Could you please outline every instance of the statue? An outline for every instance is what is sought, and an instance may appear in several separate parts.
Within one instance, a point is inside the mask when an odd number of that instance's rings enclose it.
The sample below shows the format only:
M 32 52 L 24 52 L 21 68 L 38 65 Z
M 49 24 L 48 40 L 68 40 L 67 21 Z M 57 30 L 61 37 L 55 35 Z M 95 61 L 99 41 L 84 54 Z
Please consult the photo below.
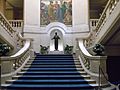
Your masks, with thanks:
M 53 38 L 52 37 L 52 41 L 54 38 L 54 42 L 55 50 L 58 50 L 58 39 L 60 39 L 60 38 L 57 34 L 57 32 L 55 32 L 55 34 Z

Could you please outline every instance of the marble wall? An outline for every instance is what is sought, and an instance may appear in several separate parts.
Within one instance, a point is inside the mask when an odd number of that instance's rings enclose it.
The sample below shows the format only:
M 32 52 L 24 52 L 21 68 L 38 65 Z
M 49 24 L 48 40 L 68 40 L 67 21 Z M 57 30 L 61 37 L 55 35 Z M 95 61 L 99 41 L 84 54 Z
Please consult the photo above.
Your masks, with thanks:
M 49 24 L 50 25 L 45 26 L 41 26 L 40 23 L 40 0 L 24 0 L 24 35 L 25 37 L 29 37 L 34 39 L 34 50 L 37 52 L 41 51 L 40 50 L 40 45 L 50 46 L 51 41 L 50 40 L 51 34 L 52 36 L 51 32 L 57 30 L 60 32 L 63 37 L 63 48 L 66 44 L 71 45 L 73 45 L 75 49 L 76 43 L 76 38 L 80 38 L 87 37 L 89 32 L 89 21 L 88 0 L 72 0 L 72 25 L 66 25 L 62 23 L 58 22 L 54 22 Z

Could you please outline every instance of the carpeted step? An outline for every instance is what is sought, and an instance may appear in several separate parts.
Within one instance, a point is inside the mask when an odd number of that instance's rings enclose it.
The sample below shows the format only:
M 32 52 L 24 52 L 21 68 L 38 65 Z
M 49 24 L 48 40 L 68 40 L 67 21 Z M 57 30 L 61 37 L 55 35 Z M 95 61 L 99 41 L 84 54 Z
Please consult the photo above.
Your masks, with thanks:
M 87 75 L 86 72 L 82 71 L 81 72 L 75 71 L 66 71 L 68 72 L 64 71 L 54 71 L 56 72 L 52 71 L 38 71 L 40 72 L 36 71 L 38 72 L 34 71 L 35 72 L 31 71 L 26 71 L 28 72 L 19 72 L 16 74 L 21 75 Z
M 33 80 L 39 79 L 43 80 L 43 79 L 47 80 L 46 79 L 48 80 L 55 79 L 71 79 L 69 80 L 74 79 L 90 79 L 90 76 L 88 75 L 31 75 L 33 76 L 29 75 L 25 75 L 21 76 L 22 75 L 19 75 L 11 77 L 14 79 L 19 79 L 17 78 L 22 79 L 26 79 L 24 80 L 29 79 L 30 80 L 31 79 L 35 79 Z
M 29 64 L 34 65 L 73 65 L 75 63 L 71 62 L 58 62 L 60 63 L 54 62 L 39 62 L 41 63 L 34 62 L 30 63 L 32 62 L 29 62 L 25 65 L 31 65 Z M 77 63 L 77 65 L 80 65 L 80 63 Z
M 28 64 L 26 64 L 25 68 L 31 67 L 32 68 L 77 68 L 75 67 L 80 68 L 83 66 L 79 65 L 38 65 L 32 64 L 34 65 Z
M 83 69 L 78 59 L 73 59 L 73 56 L 71 55 L 40 55 L 38 53 L 34 60 L 32 59 L 29 60 L 24 68 L 14 76 L 13 75 L 12 80 L 10 80 L 6 81 L 6 84 L 2 85 L 2 89 L 3 88 L 7 90 L 63 90 L 94 90 L 94 89 L 97 85 L 95 81 L 90 79 L 90 77 Z
M 28 63 L 59 63 L 57 64 L 62 63 L 73 63 L 71 64 L 79 63 L 80 65 L 80 62 L 78 61 L 73 61 L 63 60 L 65 61 L 57 60 L 59 61 L 55 60 L 57 61 L 51 60 L 41 60 L 37 61 L 36 60 L 32 61 L 28 61 Z
M 72 83 L 77 84 L 86 84 L 90 83 L 91 84 L 95 84 L 95 81 L 93 80 L 87 79 L 89 80 L 85 79 L 87 80 L 81 79 L 77 79 L 79 80 L 75 79 L 69 80 L 70 79 L 59 80 L 61 79 L 49 80 L 41 80 L 37 79 L 39 80 L 7 80 L 6 84 L 7 83 L 8 84 L 12 83 L 13 84 L 23 84 L 23 85 L 27 83 L 28 84 L 43 84 L 41 85 L 45 84 L 43 85 L 52 84 L 74 84 Z
M 36 57 L 35 60 L 66 60 L 73 61 L 73 58 L 63 58 L 65 57 L 61 58 L 51 58 L 47 57 L 43 58 Z M 31 60 L 33 60 L 32 58 Z M 76 58 L 75 60 L 77 60 Z
M 94 90 L 94 88 L 92 88 L 97 86 L 97 84 L 91 84 L 93 85 L 87 84 L 56 84 L 42 85 L 38 84 L 34 85 L 33 83 L 33 85 L 29 84 L 31 85 L 27 84 L 22 85 L 18 84 L 14 84 L 10 85 L 8 84 L 4 84 L 6 85 L 2 85 L 4 89 L 6 87 L 10 90 L 10 89 L 13 90 Z
M 76 71 L 76 68 L 23 68 L 22 71 Z M 81 71 L 85 70 L 83 68 L 78 68 L 77 70 Z
M 52 60 L 30 60 L 27 62 L 74 62 L 72 63 L 76 62 L 80 62 L 77 60 L 72 61 L 74 60 L 54 60 L 50 59 Z
M 48 54 L 44 55 L 38 54 L 35 56 L 40 57 L 38 56 L 47 57 L 51 56 L 52 57 L 53 56 L 54 57 L 58 56 L 59 58 L 59 56 L 63 57 L 61 56 L 66 57 L 74 57 L 72 55 L 60 54 Z

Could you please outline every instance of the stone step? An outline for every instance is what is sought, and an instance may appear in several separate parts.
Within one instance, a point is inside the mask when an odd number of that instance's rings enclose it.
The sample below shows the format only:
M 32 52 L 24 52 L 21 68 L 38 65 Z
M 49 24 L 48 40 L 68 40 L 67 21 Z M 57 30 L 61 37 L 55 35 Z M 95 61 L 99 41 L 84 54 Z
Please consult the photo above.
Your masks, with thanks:
M 81 68 L 77 68 L 79 69 L 73 68 L 23 68 L 22 71 L 74 71 L 78 70 L 79 71 L 83 71 L 85 69 Z
M 25 71 L 27 72 L 23 71 L 25 72 L 21 71 L 23 72 L 18 72 L 17 75 L 87 75 L 87 73 L 83 71 L 78 72 L 76 71 L 54 71 L 56 72 L 52 71 Z
M 26 64 L 25 68 L 31 67 L 32 68 L 77 68 L 75 67 L 79 68 L 83 68 L 82 67 L 81 65 L 37 65 L 33 64 L 35 65 L 27 64 Z
M 52 79 L 71 79 L 69 80 L 74 79 L 90 79 L 90 75 L 19 75 L 11 77 L 14 79 L 19 79 L 17 78 L 22 79 L 32 79 L 36 80 L 37 79 L 42 79 L 40 80 L 45 79 L 49 80 Z
M 58 79 L 54 80 L 38 80 L 40 79 L 36 80 L 32 79 L 33 80 L 7 80 L 6 83 L 8 84 L 12 83 L 13 84 L 24 84 L 22 85 L 27 84 L 74 84 L 72 83 L 77 84 L 94 84 L 97 83 L 93 80 L 87 79 L 86 80 L 82 79 L 75 79 L 71 80 L 67 79 L 62 80 Z
M 6 87 L 10 89 L 8 90 L 52 90 L 50 89 L 55 90 L 94 90 L 94 86 L 95 87 L 99 86 L 96 84 L 42 84 L 44 85 L 36 84 L 29 84 L 31 85 L 27 84 L 22 85 L 24 84 L 20 85 L 22 84 L 11 84 L 13 85 L 9 84 L 4 84 L 3 83 L 2 88 L 6 88 Z

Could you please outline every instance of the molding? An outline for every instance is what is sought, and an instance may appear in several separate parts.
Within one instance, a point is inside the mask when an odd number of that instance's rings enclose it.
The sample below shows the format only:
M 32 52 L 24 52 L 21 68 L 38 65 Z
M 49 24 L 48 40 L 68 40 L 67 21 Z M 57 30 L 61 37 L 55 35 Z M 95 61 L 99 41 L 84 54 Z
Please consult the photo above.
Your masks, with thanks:
M 49 34 L 46 32 L 22 32 L 25 34 Z M 80 34 L 87 33 L 91 33 L 88 31 L 84 31 L 86 32 L 67 32 L 64 34 Z

